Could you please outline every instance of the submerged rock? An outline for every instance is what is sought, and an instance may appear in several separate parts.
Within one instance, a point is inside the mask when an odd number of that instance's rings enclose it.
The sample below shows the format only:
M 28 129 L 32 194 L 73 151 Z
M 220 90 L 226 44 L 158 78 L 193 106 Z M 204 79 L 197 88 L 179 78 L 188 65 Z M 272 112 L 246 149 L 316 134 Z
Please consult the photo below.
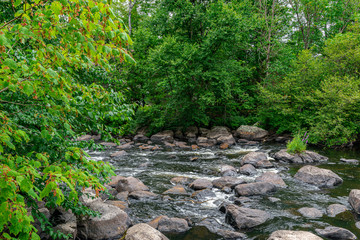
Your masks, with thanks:
M 340 240 L 353 240 L 357 239 L 355 235 L 353 233 L 346 229 L 338 227 L 329 226 L 324 229 L 315 229 L 316 233 L 323 237 L 331 239 Z
M 100 212 L 101 216 L 97 217 L 90 217 L 79 221 L 78 228 L 78 235 L 83 239 L 105 239 L 117 237 L 122 235 L 127 230 L 131 223 L 130 219 L 127 213 L 115 206 L 99 201 L 92 203 L 89 206 L 90 209 L 95 211 Z
M 225 222 L 231 225 L 236 229 L 245 229 L 254 227 L 262 224 L 265 223 L 270 216 L 267 212 L 260 210 L 253 209 L 241 207 L 239 207 L 233 204 L 231 204 L 227 206 L 226 210 Z
M 339 176 L 330 170 L 326 169 L 319 168 L 314 166 L 307 165 L 298 170 L 294 177 L 299 180 L 304 182 L 310 184 L 320 187 L 326 188 L 327 187 L 332 187 L 336 185 L 341 184 L 343 181 Z
M 176 195 L 188 195 L 187 191 L 185 189 L 182 185 L 177 185 L 175 186 L 170 189 L 166 190 L 163 194 Z
M 280 230 L 273 232 L 268 239 L 269 240 L 321 240 L 323 239 L 317 236 L 312 233 L 304 231 L 297 231 L 283 230 Z
M 323 212 L 315 208 L 304 207 L 299 209 L 298 208 L 298 212 L 303 216 L 309 218 L 319 218 L 323 216 Z
M 247 154 L 242 158 L 241 162 L 241 165 L 250 164 L 256 167 L 257 163 L 263 160 L 267 160 L 267 155 L 265 153 L 261 152 L 251 152 Z
M 188 231 L 191 228 L 188 226 L 188 222 L 184 219 L 178 218 L 170 218 L 167 216 L 159 216 L 148 223 L 150 226 L 158 230 L 163 233 L 179 233 Z
M 202 189 L 204 190 L 199 190 L 194 192 L 191 196 L 193 198 L 200 200 L 202 200 L 207 198 L 216 197 L 216 194 L 212 191 L 209 189 Z
M 210 188 L 208 189 L 212 188 L 213 184 L 209 180 L 205 179 L 198 179 L 193 182 L 189 184 L 189 187 L 195 190 L 200 190 L 208 188 Z
M 328 158 L 317 153 L 310 151 L 306 151 L 300 154 L 292 154 L 288 153 L 286 149 L 283 149 L 276 153 L 275 152 L 274 158 L 275 160 L 287 162 L 292 163 L 311 163 L 324 162 L 328 161 Z
M 273 172 L 267 172 L 265 173 L 264 173 L 260 176 L 255 179 L 256 182 L 265 182 L 273 184 L 280 187 L 284 187 L 288 186 L 286 184 L 280 176 Z
M 125 240 L 169 240 L 167 237 L 160 232 L 149 225 L 148 224 L 140 223 L 138 224 L 137 224 L 128 229 L 128 231 L 126 233 Z
M 274 192 L 278 189 L 277 188 L 274 184 L 265 182 L 256 182 L 254 183 L 250 183 L 237 185 L 235 188 L 235 192 L 237 196 L 243 196 L 262 195 L 267 194 L 273 192 Z
M 351 191 L 349 195 L 349 202 L 352 207 L 357 214 L 360 214 L 360 190 L 358 189 L 355 189 L 351 190 Z
M 332 204 L 328 206 L 327 210 L 327 214 L 331 217 L 335 217 L 337 214 L 347 211 L 348 209 L 345 205 L 339 204 Z
M 241 125 L 236 131 L 237 135 L 241 138 L 249 140 L 260 140 L 264 138 L 268 135 L 268 132 L 265 130 L 255 126 L 243 125 Z

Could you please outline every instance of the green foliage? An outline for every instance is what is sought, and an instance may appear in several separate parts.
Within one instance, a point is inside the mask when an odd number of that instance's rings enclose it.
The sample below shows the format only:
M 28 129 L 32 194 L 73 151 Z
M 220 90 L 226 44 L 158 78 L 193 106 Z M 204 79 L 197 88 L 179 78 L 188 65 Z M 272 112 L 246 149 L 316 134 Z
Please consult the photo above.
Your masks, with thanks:
M 299 154 L 305 151 L 306 149 L 306 144 L 299 134 L 297 134 L 287 145 L 287 152 L 292 154 L 296 153 Z
M 78 201 L 83 189 L 90 187 L 98 193 L 104 189 L 103 184 L 108 176 L 114 174 L 109 164 L 91 160 L 81 148 L 94 146 L 92 141 L 86 146 L 72 141 L 77 133 L 92 131 L 103 134 L 103 138 L 111 138 L 111 134 L 120 134 L 124 131 L 120 125 L 125 125 L 131 119 L 133 105 L 124 105 L 124 96 L 116 90 L 108 90 L 105 81 L 113 75 L 106 73 L 112 71 L 114 65 L 124 62 L 134 62 L 127 49 L 130 39 L 127 35 L 122 22 L 113 13 L 107 2 L 88 0 L 73 0 L 42 2 L 36 0 L 32 2 L 12 1 L 16 13 L 11 17 L 7 16 L 1 19 L 0 32 L 0 167 L 0 239 L 40 239 L 33 224 L 35 220 L 39 221 L 42 229 L 54 239 L 68 237 L 61 233 L 52 231 L 53 222 L 49 222 L 38 210 L 37 201 L 44 201 L 48 208 L 62 207 L 79 215 L 95 215 Z M 96 71 L 101 72 L 91 81 L 80 81 L 81 77 Z

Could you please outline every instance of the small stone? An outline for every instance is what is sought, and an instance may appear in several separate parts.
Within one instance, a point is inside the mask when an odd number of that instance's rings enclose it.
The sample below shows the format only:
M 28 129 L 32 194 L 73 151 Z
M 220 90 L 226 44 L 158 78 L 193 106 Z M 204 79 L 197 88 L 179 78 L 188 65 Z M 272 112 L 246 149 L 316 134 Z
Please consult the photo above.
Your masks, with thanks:
M 346 229 L 338 227 L 329 226 L 324 229 L 315 229 L 316 233 L 323 237 L 331 239 L 346 240 L 355 240 L 356 238 L 356 237 L 353 233 Z
M 273 202 L 273 203 L 281 201 L 281 199 L 274 197 L 268 197 L 269 201 Z
M 277 191 L 277 187 L 273 184 L 265 182 L 256 182 L 254 183 L 250 183 L 237 185 L 235 188 L 235 192 L 237 196 L 245 196 L 262 195 L 273 192 Z
M 166 233 L 179 233 L 188 231 L 191 228 L 188 226 L 188 222 L 184 219 L 178 218 L 170 218 L 167 216 L 160 216 L 147 223 L 153 228 L 157 229 L 161 232 Z
M 134 191 L 129 194 L 129 198 L 131 198 L 139 200 L 148 199 L 154 199 L 158 197 L 158 195 L 148 191 Z
M 234 187 L 245 182 L 243 179 L 238 178 L 229 176 L 225 176 L 218 179 L 213 180 L 212 183 L 214 187 L 221 189 L 225 187 L 235 188 Z
M 334 217 L 340 213 L 347 211 L 348 209 L 347 207 L 341 204 L 331 204 L 333 205 L 329 205 L 327 209 L 327 213 L 330 217 Z
M 239 137 L 242 138 L 249 140 L 260 140 L 264 138 L 268 135 L 268 132 L 265 130 L 255 126 L 243 125 L 241 125 L 236 131 Z
M 142 223 L 138 223 L 140 224 L 137 224 L 128 229 L 126 233 L 125 240 L 169 240 L 168 238 L 159 231 L 150 226 L 150 225 Z
M 346 163 L 351 164 L 355 164 L 355 165 L 359 164 L 359 160 L 354 159 L 350 159 L 340 158 L 340 161 Z
M 237 174 L 236 168 L 232 166 L 228 165 L 222 165 L 220 168 L 221 175 L 224 176 L 236 176 Z
M 229 144 L 227 143 L 222 143 L 219 148 L 223 150 L 227 149 L 228 147 L 229 149 Z
M 239 207 L 233 204 L 227 205 L 227 209 L 225 218 L 225 222 L 231 225 L 236 229 L 246 229 L 254 227 L 262 224 L 267 221 L 268 218 L 270 217 L 268 213 L 264 211 L 260 210 L 253 209 L 241 207 Z
M 174 195 L 188 195 L 188 194 L 183 186 L 179 185 L 177 185 L 175 186 L 170 189 L 166 190 L 163 194 Z
M 257 162 L 256 165 L 257 168 L 272 168 L 273 166 L 273 165 L 267 158 L 266 160 L 262 160 Z
M 128 177 L 124 179 L 120 179 L 116 187 L 116 189 L 118 192 L 127 191 L 131 193 L 131 192 L 136 191 L 149 191 L 149 188 L 145 185 L 139 179 L 132 177 Z
M 271 183 L 279 187 L 284 187 L 288 186 L 286 184 L 280 176 L 273 172 L 267 172 L 265 173 L 264 173 L 260 176 L 255 179 L 256 182 L 264 182 Z
M 190 158 L 190 161 L 193 162 L 199 159 L 198 157 L 194 157 Z
M 298 208 L 298 212 L 303 216 L 309 218 L 319 218 L 323 216 L 323 213 L 319 210 L 315 208 L 304 207 L 299 209 Z
M 128 142 L 128 143 L 120 145 L 121 146 L 117 146 L 118 149 L 125 150 L 129 149 L 133 147 L 134 142 Z
M 246 164 L 242 166 L 239 170 L 240 175 L 241 174 L 248 175 L 252 176 L 250 175 L 255 175 L 257 172 L 256 168 L 252 165 L 250 164 Z
M 196 150 L 199 149 L 199 146 L 198 146 L 194 144 L 195 145 L 191 145 L 192 150 Z
M 263 160 L 267 160 L 267 155 L 265 153 L 261 152 L 251 152 L 247 154 L 242 158 L 241 162 L 241 165 L 250 164 L 256 167 L 256 165 L 258 162 Z

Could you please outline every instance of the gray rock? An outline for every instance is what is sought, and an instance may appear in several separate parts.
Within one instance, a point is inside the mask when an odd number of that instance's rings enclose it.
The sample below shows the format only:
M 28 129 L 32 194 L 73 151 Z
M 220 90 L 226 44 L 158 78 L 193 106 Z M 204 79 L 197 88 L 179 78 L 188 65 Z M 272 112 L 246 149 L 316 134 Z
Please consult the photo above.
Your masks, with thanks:
M 280 230 L 273 232 L 268 239 L 269 240 L 321 240 L 323 239 L 317 236 L 312 233 L 304 231 L 295 231 L 283 230 Z
M 206 218 L 197 224 L 197 226 L 202 226 L 206 227 L 209 231 L 215 234 L 217 234 L 221 236 L 226 240 L 234 240 L 247 239 L 246 235 L 243 233 L 232 231 L 224 229 L 221 229 L 223 226 L 216 221 L 216 219 L 210 218 Z
M 337 214 L 347 211 L 348 209 L 345 205 L 339 204 L 332 204 L 328 206 L 327 210 L 327 214 L 331 217 L 335 217 Z
M 188 231 L 191 228 L 188 226 L 188 222 L 184 219 L 178 218 L 170 218 L 167 216 L 159 216 L 148 223 L 150 226 L 158 230 L 163 233 L 179 233 Z
M 329 226 L 324 229 L 315 229 L 316 233 L 323 237 L 336 240 L 353 240 L 357 239 L 355 235 L 353 233 L 346 229 L 338 227 Z
M 129 200 L 128 199 L 129 192 L 128 191 L 124 191 L 122 192 L 121 192 L 117 194 L 116 194 L 115 198 L 119 200 L 125 201 Z
M 118 182 L 116 189 L 118 192 L 127 191 L 130 193 L 134 191 L 149 191 L 149 188 L 142 183 L 139 179 L 132 177 L 126 177 L 128 178 L 120 179 Z
M 128 229 L 128 231 L 126 233 L 125 240 L 169 240 L 167 237 L 160 232 L 149 225 L 148 224 L 140 223 L 141 224 L 137 224 Z
M 69 222 L 56 225 L 53 229 L 55 230 L 53 231 L 58 231 L 66 235 L 70 235 L 69 234 L 72 236 L 68 239 L 76 239 L 77 235 L 77 226 L 76 221 L 71 221 L 73 222 Z M 64 239 L 59 239 L 62 240 Z
M 345 163 L 354 164 L 356 165 L 359 164 L 359 160 L 354 159 L 350 159 L 340 158 L 340 161 Z
M 272 168 L 273 166 L 273 164 L 269 161 L 271 160 L 265 159 L 267 160 L 262 160 L 257 162 L 256 165 L 257 168 Z
M 227 205 L 227 209 L 225 218 L 225 222 L 229 224 L 235 228 L 236 229 L 245 229 L 254 227 L 262 224 L 265 223 L 270 216 L 267 212 L 260 210 L 253 209 L 241 207 L 239 207 L 233 204 Z
M 166 190 L 163 194 L 174 195 L 188 195 L 188 194 L 185 189 L 182 185 L 177 185 L 175 186 L 170 189 Z
M 309 218 L 319 218 L 323 216 L 323 212 L 315 208 L 304 207 L 299 209 L 298 208 L 298 212 L 303 216 Z
M 173 136 L 174 136 L 174 132 L 170 130 L 167 130 L 160 132 L 151 136 L 151 141 L 156 142 L 163 142 L 167 141 L 168 142 L 172 142 L 174 141 Z
M 203 128 L 199 128 L 199 133 L 201 137 L 207 137 L 208 133 L 209 135 L 210 129 Z
M 122 150 L 123 151 L 118 151 L 111 154 L 110 157 L 119 157 L 126 156 L 128 153 L 126 151 Z
M 122 179 L 126 179 L 125 177 L 117 175 L 118 176 L 111 176 L 110 179 L 110 183 L 109 181 L 108 185 L 114 188 L 117 186 L 118 182 Z
M 250 164 L 247 164 L 243 165 L 241 168 L 240 166 L 239 173 L 242 174 L 247 175 L 252 176 L 250 175 L 255 175 L 257 172 L 256 168 L 252 165 Z
M 237 174 L 236 168 L 232 166 L 228 165 L 224 165 L 220 167 L 220 172 L 222 176 L 236 176 Z
M 170 180 L 171 183 L 178 184 L 187 184 L 191 182 L 192 180 L 192 179 L 187 177 L 179 176 L 180 177 L 175 177 Z
M 92 135 L 83 135 L 79 137 L 75 140 L 78 141 L 88 141 L 92 139 Z
M 224 143 L 228 144 L 228 146 L 234 145 L 236 142 L 233 136 L 231 134 L 227 136 L 222 136 L 218 138 L 217 139 L 217 143 L 220 144 L 224 144 Z
M 281 201 L 281 199 L 274 197 L 268 197 L 269 201 L 273 202 L 273 203 Z
M 360 214 L 360 190 L 358 189 L 355 189 L 351 190 L 351 191 L 349 195 L 349 202 L 352 207 L 357 214 Z
M 245 196 L 262 195 L 277 191 L 277 187 L 273 184 L 265 182 L 256 182 L 254 183 L 250 183 L 237 185 L 235 188 L 235 192 L 237 196 Z
M 116 143 L 110 142 L 101 142 L 100 144 L 104 146 L 112 147 L 116 147 L 118 145 Z
M 202 189 L 204 190 L 199 190 L 194 192 L 191 196 L 191 197 L 196 199 L 199 200 L 203 200 L 207 198 L 211 198 L 216 197 L 216 194 L 212 191 L 209 189 Z
M 244 197 L 235 198 L 234 200 L 234 204 L 243 206 L 247 207 L 251 205 L 253 202 L 253 200 L 247 197 L 242 196 Z
M 131 198 L 139 200 L 148 199 L 154 199 L 158 197 L 158 195 L 148 191 L 134 191 L 129 194 L 129 198 Z
M 242 158 L 241 162 L 241 165 L 250 164 L 256 167 L 256 165 L 258 162 L 263 160 L 267 160 L 267 155 L 265 153 L 261 152 L 251 152 L 247 154 Z
M 212 183 L 214 187 L 221 189 L 225 187 L 235 188 L 234 187 L 245 182 L 244 180 L 239 178 L 227 176 L 217 179 L 213 180 Z
M 279 187 L 284 187 L 288 186 L 286 184 L 280 176 L 273 172 L 265 172 L 260 176 L 255 179 L 256 182 L 265 182 L 273 184 Z
M 292 154 L 288 153 L 286 149 L 283 149 L 276 153 L 275 152 L 274 158 L 275 160 L 287 162 L 292 163 L 313 163 L 324 162 L 328 161 L 328 158 L 317 153 L 310 151 L 305 151 L 304 153 L 298 154 Z
M 123 201 L 110 200 L 105 202 L 107 203 L 117 207 L 126 212 L 129 210 L 129 206 L 127 202 Z
M 265 130 L 255 126 L 241 125 L 236 131 L 237 135 L 241 138 L 249 140 L 260 140 L 264 138 L 268 135 L 268 132 Z
M 208 138 L 213 139 L 218 139 L 219 137 L 228 136 L 229 136 L 230 133 L 229 132 L 227 128 L 222 126 L 214 126 L 207 135 Z
M 117 237 L 123 235 L 131 224 L 128 214 L 119 208 L 115 206 L 99 201 L 90 204 L 89 208 L 95 211 L 100 212 L 101 216 L 97 217 L 90 217 L 85 219 L 81 219 L 78 223 L 78 234 L 80 238 L 87 239 L 105 239 Z
M 129 142 L 124 144 L 123 144 L 119 146 L 117 146 L 117 149 L 124 150 L 130 149 L 134 146 L 134 142 Z
M 212 188 L 213 185 L 212 185 L 211 181 L 210 181 L 206 179 L 196 179 L 195 181 L 189 184 L 189 187 L 195 190 L 200 190 L 208 188 Z
M 360 221 L 358 222 L 356 222 L 355 225 L 359 230 L 360 228 Z
M 199 132 L 198 128 L 195 126 L 191 126 L 187 128 L 185 132 L 185 137 L 189 139 L 190 138 L 196 138 Z
M 149 139 L 148 137 L 142 134 L 139 134 L 135 135 L 133 139 L 135 142 L 139 142 L 144 143 L 148 141 Z
M 341 184 L 343 181 L 339 176 L 330 170 L 326 169 L 322 169 L 314 166 L 307 165 L 298 170 L 294 177 L 299 180 L 304 182 L 310 184 L 320 187 L 326 188 L 327 187 L 332 187 L 336 185 Z

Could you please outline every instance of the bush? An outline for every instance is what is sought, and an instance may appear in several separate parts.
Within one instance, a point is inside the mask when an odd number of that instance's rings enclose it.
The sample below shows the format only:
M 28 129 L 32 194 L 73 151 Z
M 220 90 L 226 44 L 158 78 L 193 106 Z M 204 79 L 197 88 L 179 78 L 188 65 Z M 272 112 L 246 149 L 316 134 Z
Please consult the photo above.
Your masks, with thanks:
M 301 138 L 300 134 L 297 134 L 287 145 L 287 152 L 292 154 L 299 153 L 297 154 L 304 152 L 306 149 L 307 138 L 308 136 L 306 138 L 306 134 L 305 132 L 304 138 Z

